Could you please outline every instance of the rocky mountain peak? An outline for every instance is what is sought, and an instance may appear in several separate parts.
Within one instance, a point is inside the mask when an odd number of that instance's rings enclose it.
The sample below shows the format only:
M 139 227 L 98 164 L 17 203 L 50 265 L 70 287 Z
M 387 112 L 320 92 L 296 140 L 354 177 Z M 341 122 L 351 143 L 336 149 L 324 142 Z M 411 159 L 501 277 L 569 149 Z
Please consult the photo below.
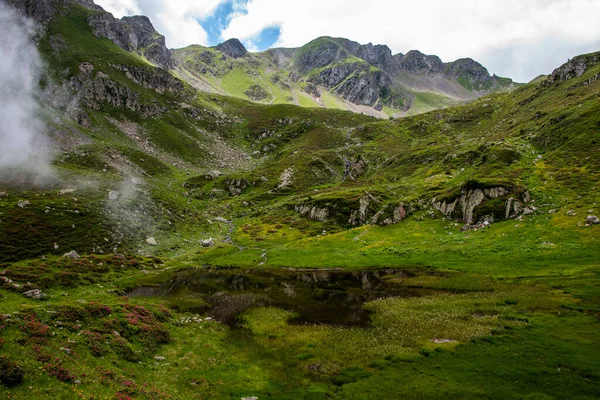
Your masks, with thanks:
M 486 88 L 487 85 L 493 84 L 493 79 L 486 68 L 476 61 L 469 58 L 463 58 L 447 64 L 444 73 L 447 78 L 459 81 L 475 90 L 480 90 Z
M 236 38 L 232 38 L 216 46 L 216 49 L 234 58 L 238 58 L 244 56 L 248 51 L 240 41 Z
M 111 14 L 107 12 L 99 12 L 93 14 L 88 18 L 88 22 L 93 31 L 96 36 L 108 38 L 124 50 L 136 52 L 144 56 L 149 60 L 164 68 L 169 69 L 173 67 L 173 63 L 170 50 L 166 47 L 165 38 L 157 32 L 148 18 L 144 16 L 125 17 L 121 20 L 117 19 Z
M 345 38 L 336 38 L 334 40 L 355 56 L 368 62 L 368 63 L 381 69 L 386 69 L 390 66 L 392 59 L 392 53 L 388 46 L 384 45 L 374 45 L 370 43 L 363 45 Z
M 301 73 L 305 73 L 316 68 L 321 68 L 338 62 L 348 57 L 348 52 L 337 42 L 331 38 L 327 37 L 320 37 L 310 42 L 301 48 L 299 50 L 297 54 L 296 65 Z
M 399 60 L 399 69 L 413 73 L 431 75 L 439 73 L 444 70 L 444 64 L 438 56 L 432 55 L 427 55 L 417 50 L 412 50 Z

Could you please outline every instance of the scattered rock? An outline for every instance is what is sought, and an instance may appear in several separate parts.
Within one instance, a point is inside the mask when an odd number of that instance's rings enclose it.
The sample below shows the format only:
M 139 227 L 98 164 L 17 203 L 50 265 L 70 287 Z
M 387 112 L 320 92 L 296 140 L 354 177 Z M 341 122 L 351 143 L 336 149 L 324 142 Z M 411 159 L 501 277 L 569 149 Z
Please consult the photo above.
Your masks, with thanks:
M 4 197 L 7 196 L 7 192 L 3 192 L 5 191 L 1 192 L 0 193 L 0 197 Z
M 284 189 L 290 186 L 293 180 L 293 168 L 288 168 L 284 170 L 280 176 L 279 181 L 279 185 L 278 183 L 277 189 Z
M 250 396 L 252 397 L 244 397 L 240 399 L 242 400 L 258 400 L 258 397 L 254 396 Z
M 32 289 L 34 290 L 30 290 L 23 293 L 24 296 L 29 298 L 39 300 L 45 297 L 46 296 L 41 290 L 37 289 Z
M 536 208 L 532 206 L 533 207 L 524 207 L 523 211 L 523 215 L 532 215 L 536 209 Z
M 108 192 L 108 199 L 111 200 L 117 200 L 119 197 L 119 193 L 116 191 L 111 190 L 111 191 Z
M 211 180 L 216 179 L 222 175 L 222 174 L 220 171 L 216 170 L 210 170 L 205 174 L 205 178 Z
M 228 223 L 230 222 L 226 219 L 222 217 L 218 217 L 214 218 L 214 221 L 226 223 Z
M 75 259 L 79 259 L 80 257 L 76 251 L 74 250 L 73 250 L 69 252 L 64 254 L 63 257 L 68 258 Z
M 591 214 L 595 212 L 593 211 L 595 210 L 591 209 L 589 211 L 588 209 L 588 214 Z
M 566 213 L 567 216 L 575 216 L 577 215 L 575 211 L 573 210 L 568 210 Z
M 18 204 L 18 207 L 22 208 L 22 209 L 26 207 L 27 205 L 31 204 L 30 201 L 26 200 L 19 200 L 17 206 Z
M 557 213 L 557 210 L 556 209 L 552 209 L 548 211 L 548 214 L 553 214 Z
M 593 215 L 589 215 L 586 220 L 587 224 L 592 225 L 596 225 L 600 224 L 600 220 L 597 216 Z
M 431 340 L 432 342 L 437 344 L 446 343 L 454 343 L 458 342 L 456 340 L 448 339 L 439 339 L 435 338 Z
M 156 355 L 158 356 L 154 356 L 154 359 L 158 361 L 164 361 L 165 359 L 165 357 L 164 356 L 160 356 Z
M 205 239 L 200 241 L 201 245 L 204 247 L 211 247 L 215 245 L 213 239 L 211 238 L 207 239 Z
M 146 240 L 146 242 L 150 245 L 155 246 L 159 245 L 158 244 L 154 237 L 148 237 Z

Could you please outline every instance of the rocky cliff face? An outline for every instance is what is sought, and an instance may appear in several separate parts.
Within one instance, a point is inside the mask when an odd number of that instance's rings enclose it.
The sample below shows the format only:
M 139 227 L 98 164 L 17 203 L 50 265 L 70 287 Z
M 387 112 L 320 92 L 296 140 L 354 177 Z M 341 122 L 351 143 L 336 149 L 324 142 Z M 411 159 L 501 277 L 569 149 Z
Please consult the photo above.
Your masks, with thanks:
M 404 71 L 420 75 L 426 75 L 433 76 L 443 71 L 444 65 L 438 56 L 426 55 L 416 50 L 412 50 L 402 57 L 396 57 L 394 65 L 392 66 L 393 72 Z
M 370 43 L 366 45 L 362 45 L 356 42 L 344 38 L 334 39 L 352 54 L 361 59 L 365 60 L 367 63 L 383 70 L 387 70 L 391 66 L 393 59 L 391 50 L 386 45 L 374 45 Z
M 590 68 L 600 63 L 600 56 L 597 52 L 593 54 L 590 54 L 578 56 L 570 60 L 555 70 L 553 72 L 543 83 L 546 86 L 552 85 L 553 83 L 567 80 L 580 77 Z
M 117 19 L 111 14 L 105 11 L 92 0 L 4 0 L 25 15 L 44 25 L 57 15 L 64 11 L 70 5 L 78 5 L 97 11 L 87 19 L 96 36 L 108 38 L 124 50 L 136 52 L 149 60 L 166 69 L 174 68 L 171 52 L 166 46 L 165 37 L 157 32 L 148 18 L 144 16 L 125 17 L 121 19 Z
M 108 38 L 124 50 L 129 51 L 136 52 L 145 57 L 149 60 L 166 69 L 170 69 L 174 66 L 170 50 L 166 47 L 165 38 L 155 30 L 149 19 L 143 16 L 125 17 L 120 20 L 113 17 L 111 13 L 100 12 L 92 15 L 88 18 L 88 22 L 96 36 Z
M 134 16 L 130 17 L 125 17 L 121 20 L 126 24 L 130 26 L 138 41 L 137 49 L 148 59 L 155 62 L 158 65 L 170 69 L 174 67 L 171 52 L 166 45 L 165 37 L 157 32 L 148 18 L 144 16 Z
M 402 104 L 406 106 L 412 101 L 412 96 L 397 87 L 394 82 L 398 80 L 401 73 L 429 78 L 438 77 L 460 84 L 468 91 L 483 92 L 497 88 L 500 84 L 500 78 L 490 75 L 486 68 L 472 59 L 462 59 L 449 63 L 443 63 L 439 57 L 422 53 L 416 50 L 409 51 L 406 55 L 400 54 L 393 55 L 390 49 L 383 45 L 361 44 L 342 38 L 332 38 L 326 37 L 317 39 L 296 51 L 295 66 L 300 76 L 305 75 L 309 81 L 324 86 L 352 103 L 377 107 Z M 502 83 L 512 82 L 509 79 Z
M 78 4 L 90 9 L 97 10 L 103 10 L 100 6 L 94 4 L 93 0 L 3 0 L 8 4 L 14 7 L 24 15 L 38 22 L 43 23 L 47 22 L 61 11 L 62 6 L 70 4 Z
M 116 108 L 129 110 L 140 114 L 144 118 L 157 117 L 168 111 L 165 106 L 153 101 L 149 102 L 141 100 L 139 93 L 128 85 L 118 82 L 102 71 L 96 71 L 94 65 L 85 61 L 79 67 L 79 74 L 72 79 L 70 85 L 78 104 L 74 104 L 71 112 L 79 123 L 84 126 L 88 125 L 87 117 L 83 108 L 98 110 L 104 105 L 109 105 Z M 149 67 L 148 69 L 123 65 L 112 65 L 114 69 L 123 73 L 127 78 L 141 86 L 160 94 L 175 93 L 181 94 L 184 88 L 183 83 L 175 78 L 166 71 L 156 68 Z
M 462 220 L 467 227 L 477 223 L 490 222 L 497 220 L 516 218 L 523 214 L 532 214 L 536 209 L 532 206 L 524 205 L 531 202 L 531 197 L 528 191 L 521 193 L 515 193 L 508 188 L 503 187 L 483 188 L 473 188 L 463 187 L 460 195 L 452 199 L 440 200 L 434 199 L 432 202 L 433 208 L 448 217 Z

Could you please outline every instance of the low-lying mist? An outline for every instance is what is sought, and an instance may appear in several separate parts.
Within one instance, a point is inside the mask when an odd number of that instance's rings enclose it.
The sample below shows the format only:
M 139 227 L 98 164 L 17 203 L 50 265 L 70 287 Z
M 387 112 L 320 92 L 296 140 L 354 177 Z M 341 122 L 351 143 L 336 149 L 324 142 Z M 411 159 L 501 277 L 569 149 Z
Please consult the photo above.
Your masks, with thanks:
M 39 100 L 41 98 L 40 81 L 43 75 L 43 62 L 33 40 L 37 29 L 33 22 L 21 16 L 6 4 L 0 2 L 0 182 L 14 170 L 24 171 L 39 177 L 50 176 L 49 157 L 49 142 L 46 135 L 46 128 L 40 116 L 41 110 Z

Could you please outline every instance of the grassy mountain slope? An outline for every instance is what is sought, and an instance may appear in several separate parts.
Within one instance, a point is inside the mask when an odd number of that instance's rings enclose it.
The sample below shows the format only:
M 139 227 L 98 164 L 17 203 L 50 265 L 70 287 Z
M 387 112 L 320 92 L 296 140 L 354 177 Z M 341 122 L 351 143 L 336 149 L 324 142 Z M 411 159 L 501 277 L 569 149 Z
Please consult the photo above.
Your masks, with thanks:
M 297 49 L 273 49 L 260 53 L 247 53 L 240 57 L 231 57 L 221 50 L 196 45 L 174 51 L 178 75 L 199 89 L 251 100 L 266 104 L 292 104 L 309 107 L 339 108 L 381 117 L 412 115 L 469 101 L 491 91 L 508 90 L 515 86 L 511 80 L 502 78 L 484 79 L 488 71 L 472 60 L 461 60 L 441 66 L 439 70 L 425 71 L 407 61 L 399 66 L 388 65 L 385 73 L 375 64 L 388 62 L 386 57 L 392 58 L 387 46 L 380 55 L 373 54 L 371 63 L 361 58 L 355 47 L 360 45 L 345 39 L 321 37 Z M 367 96 L 364 91 L 371 87 L 376 92 Z
M 586 225 L 586 217 L 598 212 L 600 102 L 598 53 L 581 56 L 546 79 L 537 80 L 508 93 L 493 94 L 464 105 L 389 121 L 345 111 L 253 102 L 200 91 L 168 75 L 137 54 L 125 52 L 108 40 L 96 37 L 86 22 L 95 11 L 71 4 L 51 21 L 39 43 L 56 90 L 68 87 L 68 99 L 80 99 L 77 105 L 46 102 L 47 123 L 57 146 L 52 175 L 40 178 L 18 168 L 0 172 L 0 395 L 7 398 L 245 398 L 457 398 L 596 398 L 600 387 L 596 339 L 599 331 L 600 289 L 600 225 Z M 122 294 L 134 287 L 171 281 L 174 271 L 205 266 L 251 269 L 266 268 L 406 269 L 406 277 L 389 277 L 408 287 L 442 290 L 424 297 L 379 299 L 364 306 L 373 312 L 371 327 L 344 328 L 326 325 L 293 325 L 291 312 L 275 308 L 254 308 L 242 315 L 244 329 L 236 329 L 195 316 L 203 301 L 183 292 L 174 298 L 129 298 Z M 215 53 L 215 67 L 224 76 L 204 83 L 245 92 L 245 78 L 225 76 L 251 67 L 254 60 L 266 69 L 250 81 L 274 86 L 268 66 L 277 53 L 250 56 L 221 63 L 216 49 L 189 48 L 177 55 L 193 60 L 200 51 Z M 470 199 L 472 212 L 460 208 L 443 214 L 439 205 L 463 197 Z M 516 200 L 533 211 L 507 216 Z M 41 301 L 26 297 L 23 293 L 37 288 L 46 295 Z M 575 64 L 585 66 L 581 75 L 569 73 Z M 213 238 L 213 247 L 202 247 L 199 240 Z M 60 257 L 75 249 L 81 259 Z M 491 193 L 477 204 L 476 191 Z M 331 95 L 329 104 L 346 104 Z M 423 104 L 438 101 L 425 95 Z

